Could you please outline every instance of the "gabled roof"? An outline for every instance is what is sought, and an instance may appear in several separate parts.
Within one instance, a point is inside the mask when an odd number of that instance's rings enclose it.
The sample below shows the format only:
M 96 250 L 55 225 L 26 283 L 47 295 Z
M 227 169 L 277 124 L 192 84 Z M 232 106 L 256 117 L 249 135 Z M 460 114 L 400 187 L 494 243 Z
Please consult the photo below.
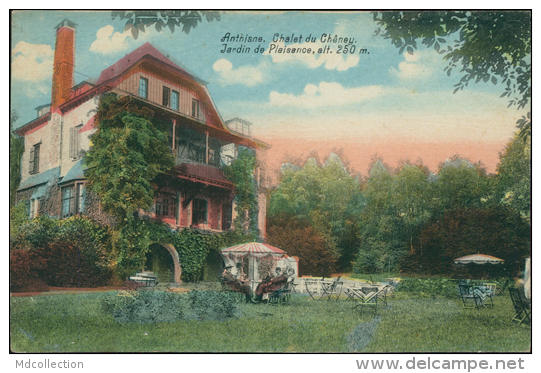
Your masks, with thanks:
M 149 56 L 154 58 L 177 70 L 178 73 L 201 84 L 205 85 L 207 83 L 189 73 L 184 69 L 174 63 L 167 57 L 148 42 L 145 44 L 128 54 L 111 66 L 103 70 L 97 82 L 98 85 L 104 82 L 115 78 L 119 76 L 144 57 Z

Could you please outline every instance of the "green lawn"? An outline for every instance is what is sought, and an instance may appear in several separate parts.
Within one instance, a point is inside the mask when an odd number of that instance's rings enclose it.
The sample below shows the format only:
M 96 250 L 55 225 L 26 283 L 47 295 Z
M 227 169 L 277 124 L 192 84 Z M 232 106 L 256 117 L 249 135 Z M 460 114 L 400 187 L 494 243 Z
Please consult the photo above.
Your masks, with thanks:
M 352 303 L 343 301 L 309 300 L 303 295 L 295 296 L 289 306 L 276 306 L 239 304 L 242 314 L 241 318 L 224 321 L 184 321 L 156 324 L 118 324 L 111 315 L 104 314 L 100 307 L 100 298 L 104 293 L 51 295 L 29 298 L 11 297 L 11 349 L 17 352 L 227 352 L 382 352 L 467 352 L 526 351 L 530 349 L 531 331 L 510 321 L 514 313 L 509 297 L 495 297 L 495 309 L 463 310 L 459 300 L 409 298 L 403 295 L 389 301 L 389 308 L 379 307 L 376 317 L 368 310 L 361 314 L 352 311 Z

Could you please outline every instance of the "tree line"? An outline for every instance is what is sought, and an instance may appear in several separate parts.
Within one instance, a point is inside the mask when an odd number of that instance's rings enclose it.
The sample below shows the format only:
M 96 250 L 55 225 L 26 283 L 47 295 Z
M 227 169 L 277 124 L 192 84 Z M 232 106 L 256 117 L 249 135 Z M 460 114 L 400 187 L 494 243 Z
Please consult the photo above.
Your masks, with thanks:
M 433 172 L 420 162 L 403 162 L 394 170 L 381 159 L 374 158 L 367 176 L 363 177 L 348 170 L 346 158 L 331 153 L 323 163 L 312 157 L 303 162 L 285 163 L 282 167 L 278 186 L 271 192 L 268 211 L 268 241 L 300 259 L 301 274 L 328 276 L 333 272 L 352 271 L 359 273 L 392 272 L 398 271 L 421 274 L 449 274 L 455 271 L 453 259 L 465 255 L 479 253 L 497 256 L 506 260 L 506 270 L 514 271 L 529 252 L 531 240 L 530 212 L 531 208 L 531 140 L 516 134 L 501 154 L 495 175 L 488 175 L 483 165 L 455 156 L 445 161 Z

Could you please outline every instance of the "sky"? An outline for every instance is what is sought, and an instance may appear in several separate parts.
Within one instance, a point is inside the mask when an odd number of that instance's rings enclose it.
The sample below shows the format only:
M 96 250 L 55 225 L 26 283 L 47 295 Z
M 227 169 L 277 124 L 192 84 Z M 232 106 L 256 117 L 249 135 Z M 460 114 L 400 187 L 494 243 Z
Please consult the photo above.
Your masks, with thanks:
M 272 145 L 269 154 L 269 167 L 274 170 L 290 158 L 307 156 L 314 148 L 323 159 L 333 150 L 341 149 L 352 169 L 366 176 L 371 159 L 377 155 L 393 168 L 403 160 L 421 161 L 435 172 L 438 164 L 455 155 L 484 164 L 489 172 L 495 172 L 500 153 L 516 130 L 515 123 L 526 111 L 507 107 L 507 99 L 500 97 L 504 87 L 490 83 L 470 84 L 466 89 L 453 94 L 454 86 L 461 77 L 457 72 L 448 77 L 444 70 L 446 63 L 438 53 L 421 45 L 413 55 L 400 53 L 389 41 L 373 34 L 377 27 L 369 12 L 312 12 L 308 11 L 258 12 L 224 12 L 219 21 L 203 22 L 186 34 L 179 29 L 172 33 L 167 29 L 158 32 L 152 27 L 135 40 L 129 31 L 124 33 L 125 20 L 113 19 L 110 11 L 20 11 L 12 13 L 11 66 L 11 106 L 20 116 L 15 128 L 36 118 L 35 107 L 50 103 L 55 37 L 54 27 L 66 18 L 77 24 L 76 37 L 75 84 L 87 79 L 97 79 L 101 71 L 144 43 L 149 42 L 176 63 L 205 81 L 223 120 L 239 117 L 251 122 L 254 136 Z M 283 47 L 312 49 L 314 53 L 277 53 Z M 231 41 L 237 35 L 257 41 Z M 343 39 L 334 44 L 334 37 Z

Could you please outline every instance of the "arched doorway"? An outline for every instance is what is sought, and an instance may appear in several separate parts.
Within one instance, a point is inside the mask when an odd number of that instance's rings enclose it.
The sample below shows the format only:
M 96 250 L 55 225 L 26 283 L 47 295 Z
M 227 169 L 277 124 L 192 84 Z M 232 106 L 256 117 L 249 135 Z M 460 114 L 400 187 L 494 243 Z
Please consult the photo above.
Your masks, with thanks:
M 219 252 L 215 250 L 210 250 L 210 251 L 205 261 L 203 268 L 203 281 L 219 281 L 219 278 L 223 270 L 224 266 L 223 259 Z
M 149 250 L 146 255 L 146 259 L 145 270 L 154 272 L 157 277 L 158 282 L 181 284 L 181 269 L 178 254 L 173 245 L 162 243 L 152 243 L 149 248 Z

